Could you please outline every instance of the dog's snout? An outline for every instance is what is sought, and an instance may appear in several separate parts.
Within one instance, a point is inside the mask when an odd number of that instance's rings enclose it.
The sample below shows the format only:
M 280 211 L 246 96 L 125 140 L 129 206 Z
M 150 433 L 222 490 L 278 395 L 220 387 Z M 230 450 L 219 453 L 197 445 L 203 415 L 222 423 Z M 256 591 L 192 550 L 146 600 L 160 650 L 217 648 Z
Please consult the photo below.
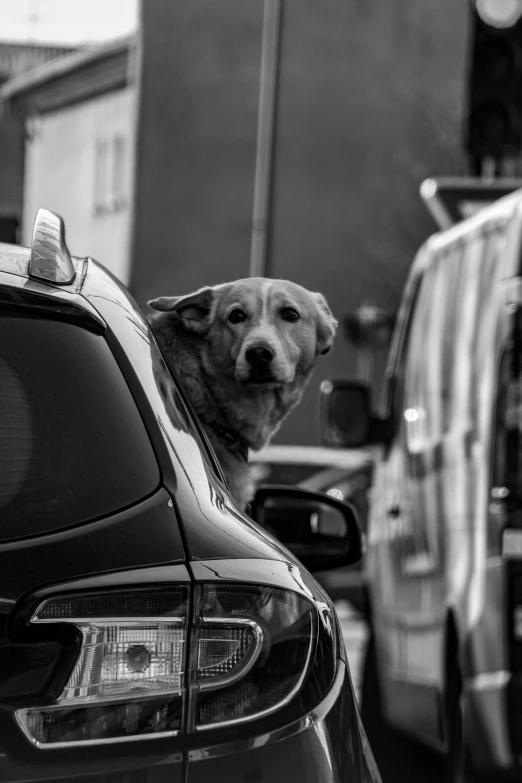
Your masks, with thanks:
M 248 363 L 254 367 L 264 367 L 270 364 L 273 358 L 273 352 L 268 348 L 264 346 L 260 346 L 256 347 L 252 347 L 247 350 L 245 356 Z

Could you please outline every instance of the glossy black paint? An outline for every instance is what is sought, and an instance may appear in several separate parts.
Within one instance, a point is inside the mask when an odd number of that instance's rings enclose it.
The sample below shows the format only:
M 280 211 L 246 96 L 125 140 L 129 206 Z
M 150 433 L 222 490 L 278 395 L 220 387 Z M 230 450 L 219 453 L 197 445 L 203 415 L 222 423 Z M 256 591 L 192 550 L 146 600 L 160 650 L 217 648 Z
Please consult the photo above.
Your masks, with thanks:
M 307 717 L 281 729 L 253 736 L 249 740 L 202 747 L 188 751 L 188 772 L 187 783 L 208 783 L 225 780 L 229 783 L 243 783 L 247 781 L 269 781 L 273 783 L 286 783 L 293 781 L 308 783 L 379 783 L 380 779 L 354 700 L 348 669 L 343 662 L 339 662 L 336 679 L 326 699 Z
M 180 562 L 184 561 L 184 550 L 174 511 L 169 504 L 171 496 L 162 488 L 150 498 L 131 508 L 95 522 L 46 535 L 0 545 L 0 595 L 3 600 L 16 601 L 29 591 L 77 577 L 165 563 Z
M 26 622 L 42 597 L 65 592 L 179 583 L 223 582 L 253 582 L 293 590 L 313 600 L 318 608 L 329 606 L 329 599 L 311 576 L 284 547 L 236 508 L 228 495 L 223 478 L 169 372 L 147 324 L 123 287 L 100 266 L 89 260 L 82 292 L 87 305 L 107 326 L 105 336 L 123 372 L 149 432 L 160 468 L 163 488 L 144 501 L 111 517 L 36 538 L 10 542 L 0 546 L 0 633 L 8 665 L 0 674 L 0 688 L 12 689 L 13 677 L 20 669 L 20 645 L 27 644 L 24 654 L 41 659 L 33 682 L 27 684 L 26 693 L 45 692 L 48 673 L 55 663 L 57 650 L 45 639 L 25 638 Z M 341 645 L 335 682 L 322 703 L 300 719 L 274 729 L 267 722 L 254 731 L 237 732 L 237 739 L 218 742 L 211 731 L 195 740 L 182 737 L 64 751 L 40 751 L 30 747 L 12 720 L 10 697 L 2 700 L 0 711 L 0 745 L 10 752 L 0 752 L 0 781 L 4 782 L 72 780 L 79 774 L 90 783 L 183 783 L 206 780 L 249 781 L 266 780 L 282 783 L 295 778 L 295 771 L 303 781 L 379 783 L 380 779 L 362 728 Z M 78 289 L 54 291 L 49 287 L 46 295 L 79 300 Z M 74 646 L 69 629 L 57 643 Z M 29 288 L 43 285 L 28 281 Z M 288 759 L 293 761 L 290 777 Z

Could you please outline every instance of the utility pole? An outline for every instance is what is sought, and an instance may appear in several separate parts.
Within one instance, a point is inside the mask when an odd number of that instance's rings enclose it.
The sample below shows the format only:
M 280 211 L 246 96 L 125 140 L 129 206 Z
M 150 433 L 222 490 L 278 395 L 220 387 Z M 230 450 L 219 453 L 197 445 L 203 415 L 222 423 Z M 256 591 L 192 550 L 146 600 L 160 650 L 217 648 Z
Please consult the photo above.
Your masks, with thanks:
M 268 277 L 271 273 L 271 263 L 274 186 L 274 167 L 277 127 L 279 81 L 281 57 L 281 43 L 283 19 L 283 0 L 264 0 L 264 9 L 258 119 L 257 144 L 250 265 L 249 272 L 251 277 L 264 276 Z

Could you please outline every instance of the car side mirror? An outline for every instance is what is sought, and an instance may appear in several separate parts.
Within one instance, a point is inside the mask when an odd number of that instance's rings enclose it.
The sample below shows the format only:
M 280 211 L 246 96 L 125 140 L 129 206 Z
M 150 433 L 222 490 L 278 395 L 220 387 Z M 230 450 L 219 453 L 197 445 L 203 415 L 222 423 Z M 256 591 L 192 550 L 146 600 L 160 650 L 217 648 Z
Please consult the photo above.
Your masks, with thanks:
M 374 443 L 381 443 L 386 441 L 387 422 L 373 415 L 371 411 L 371 392 L 369 387 L 357 381 L 335 380 L 325 380 L 320 386 L 320 416 L 322 441 L 327 446 L 339 448 L 357 448 Z
M 324 494 L 292 486 L 278 485 L 262 485 L 257 491 L 251 506 L 251 516 L 256 522 L 279 540 L 311 571 L 324 570 L 352 564 L 360 560 L 362 547 L 359 523 L 354 508 L 345 502 Z

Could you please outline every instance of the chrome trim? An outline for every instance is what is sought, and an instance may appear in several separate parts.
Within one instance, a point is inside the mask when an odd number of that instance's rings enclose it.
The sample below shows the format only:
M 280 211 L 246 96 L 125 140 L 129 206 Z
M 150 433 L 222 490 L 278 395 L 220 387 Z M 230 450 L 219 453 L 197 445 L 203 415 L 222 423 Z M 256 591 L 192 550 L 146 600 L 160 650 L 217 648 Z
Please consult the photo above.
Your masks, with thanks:
M 69 285 L 74 281 L 76 274 L 70 255 L 65 242 L 65 230 L 64 223 L 61 217 L 47 209 L 38 209 L 34 225 L 29 264 L 29 277 L 50 282 L 56 285 Z
M 482 673 L 470 678 L 466 683 L 466 688 L 475 692 L 490 690 L 499 690 L 505 687 L 510 681 L 512 676 L 510 671 L 506 670 L 498 670 L 500 671 Z
M 241 617 L 235 618 L 212 618 L 203 616 L 202 621 L 202 625 L 225 625 L 230 627 L 246 625 L 252 629 L 255 639 L 255 647 L 253 652 L 244 665 L 226 675 L 198 683 L 200 691 L 209 691 L 228 686 L 234 683 L 243 677 L 251 670 L 258 658 L 263 646 L 264 636 L 262 628 L 253 620 Z M 197 646 L 198 644 L 198 660 L 197 671 L 199 671 L 199 644 L 202 639 L 198 634 Z
M 294 697 L 301 687 L 309 668 L 314 639 L 312 611 L 309 612 L 310 622 L 310 638 L 306 661 L 301 674 L 294 688 L 288 693 L 286 697 L 271 707 L 248 716 L 244 716 L 227 721 L 223 721 L 202 726 L 195 725 L 196 732 L 222 728 L 240 723 L 250 722 L 267 716 L 287 705 Z
M 31 618 L 30 623 L 38 624 L 49 623 L 65 623 L 76 624 L 78 623 L 96 625 L 106 625 L 121 622 L 152 623 L 185 624 L 185 618 L 174 616 L 163 616 L 158 617 L 154 616 L 133 616 L 125 617 L 121 616 L 107 617 L 88 617 L 77 617 L 65 618 L 61 617 L 53 618 L 38 618 L 37 614 L 43 605 L 53 599 L 45 599 L 35 612 Z
M 506 304 L 508 308 L 519 308 L 522 304 L 522 277 L 519 276 L 515 276 L 503 281 L 506 297 Z
M 502 539 L 502 557 L 506 559 L 522 559 L 522 530 L 508 529 L 503 530 Z

